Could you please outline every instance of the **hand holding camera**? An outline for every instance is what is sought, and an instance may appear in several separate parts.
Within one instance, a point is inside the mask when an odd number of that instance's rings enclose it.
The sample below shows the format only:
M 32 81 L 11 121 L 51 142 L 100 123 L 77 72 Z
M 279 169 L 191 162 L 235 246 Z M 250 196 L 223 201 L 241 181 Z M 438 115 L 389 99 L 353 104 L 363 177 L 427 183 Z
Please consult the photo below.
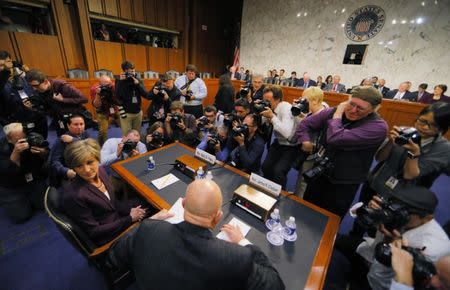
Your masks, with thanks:
M 413 154 L 414 156 L 418 156 L 420 153 L 420 145 L 421 137 L 418 132 L 414 127 L 402 127 L 394 126 L 389 135 L 391 140 L 396 144 L 403 147 Z
M 301 150 L 305 152 L 310 154 L 312 153 L 314 148 L 314 144 L 308 141 L 302 143 Z
M 53 99 L 59 102 L 63 102 L 63 97 L 59 92 L 58 94 L 54 93 L 53 95 Z
M 69 143 L 73 142 L 73 138 L 74 139 L 72 136 L 65 134 L 61 136 L 61 141 L 65 143 Z
M 403 246 L 407 247 L 407 241 L 397 240 L 390 244 L 391 251 L 392 255 L 391 260 L 392 268 L 395 273 L 395 280 L 399 283 L 410 286 L 412 287 L 414 283 L 413 279 L 412 274 L 414 263 L 413 256 L 407 251 L 401 248 Z

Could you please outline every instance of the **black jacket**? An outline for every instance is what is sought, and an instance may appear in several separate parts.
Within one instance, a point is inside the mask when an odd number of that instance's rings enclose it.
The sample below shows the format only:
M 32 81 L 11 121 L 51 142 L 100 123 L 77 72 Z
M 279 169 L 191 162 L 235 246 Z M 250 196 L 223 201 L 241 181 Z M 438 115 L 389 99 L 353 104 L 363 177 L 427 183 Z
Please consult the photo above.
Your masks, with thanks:
M 135 85 L 133 81 L 134 80 L 126 79 L 116 81 L 116 97 L 121 104 L 122 104 L 124 108 L 127 113 L 138 114 L 141 110 L 141 97 L 149 99 L 149 97 L 145 89 L 141 80 L 139 80 L 139 84 Z
M 158 81 L 151 89 L 148 94 L 148 98 L 152 101 L 147 113 L 150 120 L 151 120 L 150 124 L 156 121 L 160 121 L 164 122 L 166 116 L 169 111 L 171 103 L 174 101 L 180 101 L 181 92 L 174 84 L 172 90 L 165 89 L 165 90 L 169 97 L 169 100 L 164 101 L 162 93 L 154 95 L 153 90 L 155 86 L 159 86 L 162 84 Z M 154 117 L 154 114 L 159 111 L 160 107 L 164 109 L 164 115 L 162 118 L 158 118 Z
M 234 88 L 228 85 L 224 85 L 219 87 L 218 91 L 215 97 L 215 102 L 214 104 L 216 108 L 226 114 L 231 112 L 234 108 Z

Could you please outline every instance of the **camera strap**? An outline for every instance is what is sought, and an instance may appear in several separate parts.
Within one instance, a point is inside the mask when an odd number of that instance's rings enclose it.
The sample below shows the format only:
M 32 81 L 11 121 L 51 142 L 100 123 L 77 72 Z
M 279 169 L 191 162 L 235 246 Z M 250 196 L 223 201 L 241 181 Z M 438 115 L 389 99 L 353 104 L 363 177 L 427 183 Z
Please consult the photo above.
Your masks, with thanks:
M 189 89 L 191 84 L 198 78 L 196 77 L 192 80 L 189 81 L 187 77 L 186 78 L 186 84 L 181 87 L 180 90 Z

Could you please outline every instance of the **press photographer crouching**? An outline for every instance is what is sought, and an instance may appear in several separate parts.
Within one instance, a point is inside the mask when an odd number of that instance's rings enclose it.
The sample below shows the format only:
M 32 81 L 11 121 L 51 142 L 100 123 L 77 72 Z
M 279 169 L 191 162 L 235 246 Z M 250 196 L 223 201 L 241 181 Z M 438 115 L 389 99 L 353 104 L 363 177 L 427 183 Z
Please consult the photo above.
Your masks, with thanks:
M 149 92 L 149 97 L 152 101 L 147 113 L 150 125 L 157 121 L 164 122 L 166 117 L 169 112 L 171 102 L 180 100 L 181 92 L 174 84 L 174 80 L 173 77 L 167 74 L 163 74 L 159 76 L 160 78 Z
M 450 125 L 450 104 L 438 102 L 424 108 L 417 117 L 413 127 L 402 127 L 394 126 L 384 144 L 379 150 L 375 156 L 378 165 L 369 173 L 368 181 L 364 184 L 360 197 L 360 201 L 367 203 L 376 192 L 382 194 L 391 192 L 398 184 L 411 183 L 430 188 L 438 176 L 443 173 L 450 174 L 450 142 L 443 137 Z M 351 234 L 363 235 L 363 229 L 355 225 Z
M 261 158 L 264 151 L 264 139 L 259 135 L 258 130 L 261 123 L 261 118 L 259 115 L 249 114 L 244 119 L 242 123 L 232 127 L 230 133 L 229 142 L 237 144 L 237 148 L 230 145 L 233 149 L 230 154 L 230 164 L 237 168 L 249 173 L 254 172 L 258 173 L 259 171 Z
M 343 218 L 351 204 L 361 183 L 365 181 L 375 153 L 387 135 L 387 124 L 376 112 L 382 99 L 381 93 L 372 87 L 359 87 L 354 89 L 349 100 L 340 104 L 335 108 L 325 109 L 318 113 L 307 118 L 300 122 L 297 128 L 298 138 L 304 152 L 312 154 L 320 153 L 315 160 L 313 168 L 302 176 L 307 180 L 308 184 L 304 195 L 304 199 L 332 212 Z M 310 139 L 315 135 L 319 135 L 317 141 Z
M 164 124 L 161 122 L 155 122 L 149 127 L 147 129 L 145 137 L 145 143 L 148 151 L 154 150 L 159 148 L 167 144 L 165 136 L 164 128 Z
M 185 113 L 183 108 L 183 104 L 179 101 L 176 101 L 171 103 L 170 109 L 171 113 L 166 117 L 165 122 L 165 128 L 168 140 L 170 142 L 178 141 L 182 143 L 191 147 L 195 147 L 197 140 L 197 129 L 195 117 L 193 115 Z
M 389 247 L 386 246 L 394 240 L 402 237 L 409 241 L 410 252 L 414 252 L 417 257 L 417 263 L 421 263 L 422 274 L 417 276 L 417 284 L 423 283 L 429 269 L 426 263 L 426 258 L 435 263 L 440 257 L 450 254 L 450 242 L 449 238 L 443 229 L 434 219 L 433 215 L 438 203 L 437 197 L 429 190 L 423 187 L 413 186 L 398 186 L 391 193 L 381 196 L 376 196 L 367 204 L 360 207 L 356 205 L 352 208 L 351 213 L 362 226 L 369 227 L 374 227 L 378 229 L 375 238 L 356 238 L 350 235 L 346 236 L 338 235 L 335 248 L 345 255 L 349 260 L 353 269 L 351 276 L 351 289 L 367 289 L 367 281 L 373 290 L 384 289 L 389 289 L 394 273 L 390 265 Z
M 19 123 L 12 123 L 5 126 L 3 129 L 5 136 L 0 139 L 0 204 L 4 208 L 7 215 L 13 223 L 21 223 L 31 218 L 34 209 L 44 209 L 43 199 L 47 186 L 47 174 L 48 142 L 39 133 L 31 133 L 27 135 L 23 132 L 23 126 Z
M 206 107 L 205 107 L 203 111 L 203 116 L 196 120 L 196 122 L 198 130 L 198 140 L 202 140 L 204 136 L 215 132 L 217 128 L 223 125 L 224 116 L 219 112 L 217 111 L 216 107 L 210 105 Z
M 221 125 L 223 126 L 218 127 L 216 131 L 212 131 L 204 135 L 203 139 L 197 147 L 198 148 L 216 156 L 216 159 L 224 162 L 227 160 L 230 153 L 230 142 L 227 142 L 229 129 L 227 126 Z
M 234 110 L 230 113 L 225 115 L 224 117 L 223 124 L 229 128 L 230 129 L 235 125 L 242 122 L 247 115 L 250 114 L 251 108 L 250 109 L 250 104 L 244 99 L 238 99 L 234 104 Z

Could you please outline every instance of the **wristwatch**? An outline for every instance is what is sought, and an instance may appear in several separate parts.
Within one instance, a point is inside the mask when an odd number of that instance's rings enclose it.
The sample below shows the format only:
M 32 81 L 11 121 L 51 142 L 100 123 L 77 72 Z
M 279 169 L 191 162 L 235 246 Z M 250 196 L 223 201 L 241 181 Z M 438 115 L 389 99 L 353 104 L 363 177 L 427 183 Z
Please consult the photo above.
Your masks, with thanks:
M 420 156 L 420 152 L 418 155 L 414 155 L 412 152 L 408 151 L 407 152 L 407 156 L 411 159 L 415 159 L 419 157 Z

